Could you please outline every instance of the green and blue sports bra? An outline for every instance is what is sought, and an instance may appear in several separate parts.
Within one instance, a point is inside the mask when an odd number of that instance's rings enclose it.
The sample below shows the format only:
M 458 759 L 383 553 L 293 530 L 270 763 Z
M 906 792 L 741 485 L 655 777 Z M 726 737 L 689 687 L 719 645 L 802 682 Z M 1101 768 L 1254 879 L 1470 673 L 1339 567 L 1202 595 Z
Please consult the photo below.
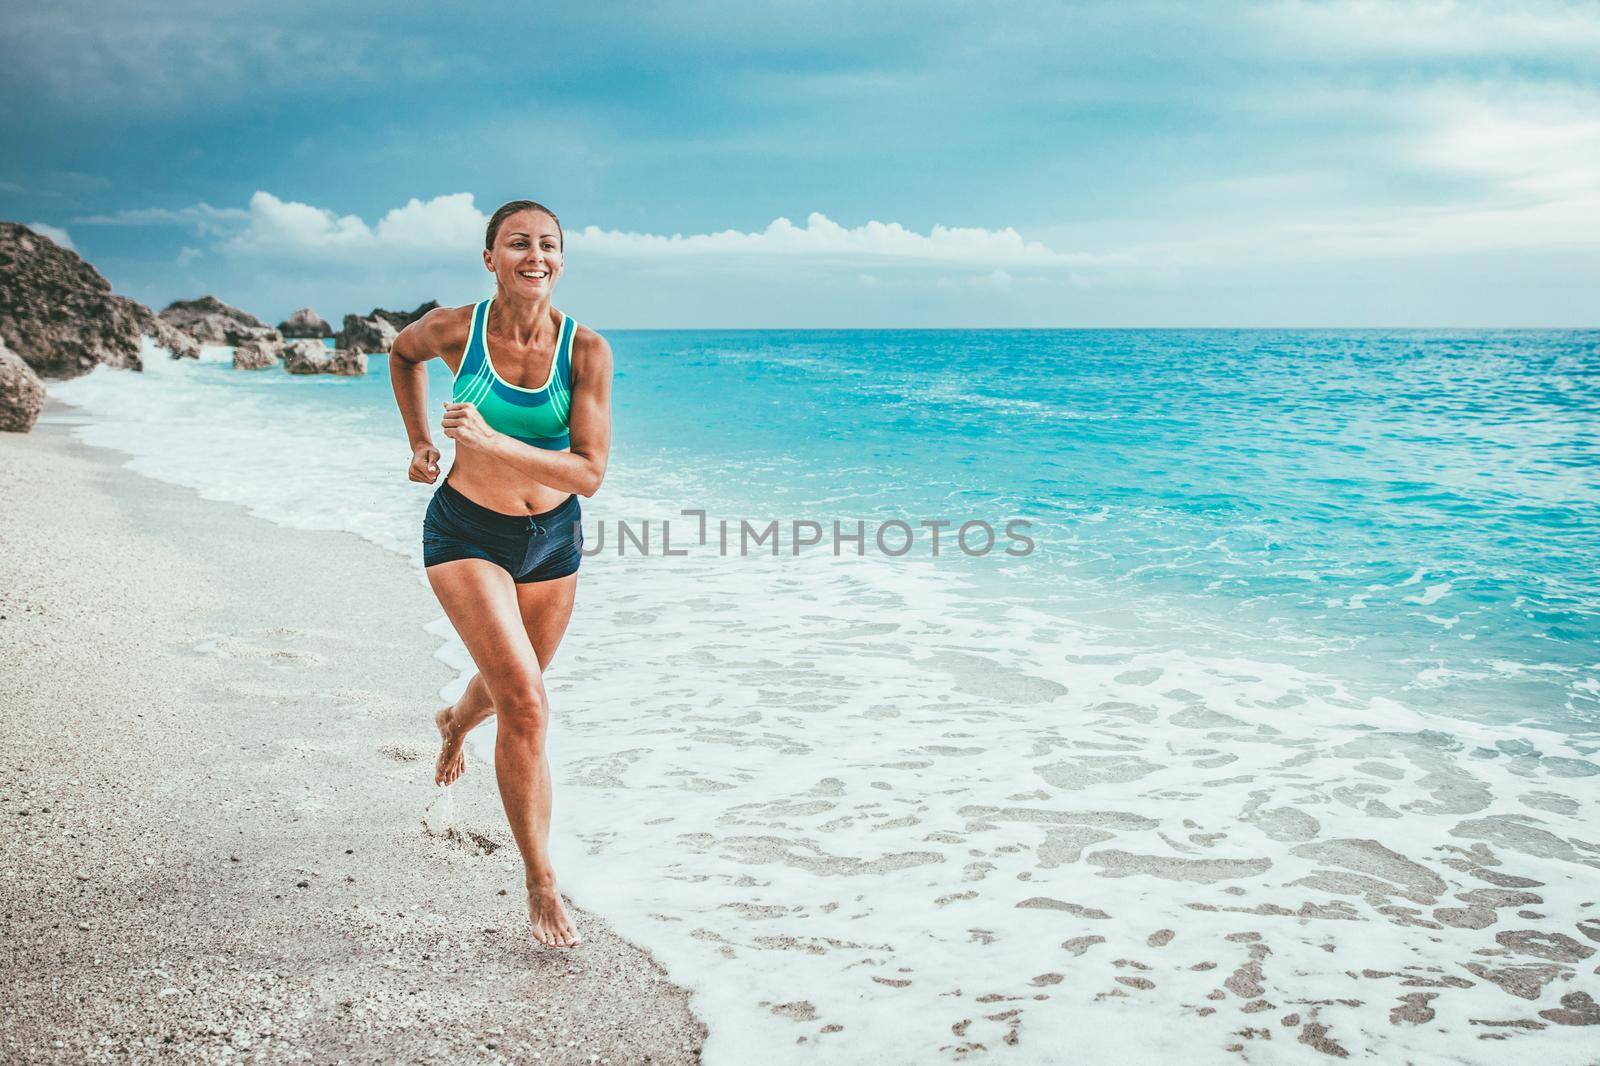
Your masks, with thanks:
M 452 401 L 472 403 L 490 427 L 528 445 L 550 450 L 568 449 L 571 390 L 571 350 L 577 323 L 564 312 L 549 378 L 539 389 L 530 389 L 511 384 L 498 375 L 489 356 L 486 337 L 489 308 L 493 301 L 493 296 L 475 305 L 468 341 L 452 388 Z

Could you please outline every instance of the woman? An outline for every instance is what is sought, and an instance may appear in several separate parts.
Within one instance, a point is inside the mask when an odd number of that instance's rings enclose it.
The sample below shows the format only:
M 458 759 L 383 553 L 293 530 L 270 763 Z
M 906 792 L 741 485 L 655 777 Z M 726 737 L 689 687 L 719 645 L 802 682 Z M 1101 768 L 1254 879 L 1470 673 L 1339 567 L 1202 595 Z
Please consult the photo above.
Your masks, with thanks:
M 483 262 L 496 279 L 496 295 L 476 305 L 433 310 L 400 333 L 391 350 L 391 381 L 412 447 L 409 479 L 433 484 L 440 470 L 427 419 L 427 360 L 442 357 L 455 373 L 451 402 L 444 403 L 443 432 L 457 443 L 454 464 L 430 503 L 424 525 L 424 561 L 429 582 L 478 669 L 460 700 L 436 715 L 442 743 L 435 781 L 448 786 L 464 772 L 464 736 L 491 715 L 498 715 L 495 768 L 503 805 L 523 861 L 533 935 L 544 945 L 574 947 L 581 941 L 559 895 L 547 848 L 553 791 L 544 746 L 550 710 L 542 678 L 569 623 L 581 557 L 578 496 L 592 496 L 603 480 L 610 448 L 611 351 L 604 338 L 553 308 L 550 297 L 563 268 L 564 235 L 554 213 L 530 200 L 508 202 L 494 213 L 487 226 Z

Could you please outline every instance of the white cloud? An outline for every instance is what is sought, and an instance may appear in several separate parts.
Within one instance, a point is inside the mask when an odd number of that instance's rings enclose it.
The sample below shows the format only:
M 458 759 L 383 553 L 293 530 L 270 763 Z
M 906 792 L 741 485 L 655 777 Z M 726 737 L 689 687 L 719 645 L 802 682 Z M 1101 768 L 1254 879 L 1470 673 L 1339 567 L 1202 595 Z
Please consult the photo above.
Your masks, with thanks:
M 70 236 L 65 229 L 41 222 L 31 222 L 26 227 L 34 232 L 46 237 L 61 247 L 70 250 L 76 251 Z
M 612 230 L 591 226 L 570 235 L 574 246 L 595 254 L 634 258 L 696 256 L 852 259 L 865 261 L 996 266 L 1000 264 L 1041 267 L 1086 263 L 1092 257 L 1056 252 L 1040 242 L 1027 241 L 1012 227 L 997 230 L 936 225 L 925 235 L 898 224 L 870 221 L 859 227 L 845 227 L 814 211 L 802 229 L 786 218 L 778 218 L 761 231 L 743 232 L 732 229 L 713 233 L 669 236 Z
M 847 228 L 814 211 L 802 228 L 780 217 L 761 230 L 666 235 L 605 229 L 593 225 L 567 234 L 569 250 L 577 254 L 637 261 L 693 257 L 698 260 L 849 261 L 878 266 L 937 264 L 987 270 L 989 284 L 1001 287 L 1010 281 L 1005 268 L 1043 269 L 1085 265 L 1096 257 L 1058 252 L 1039 242 L 1026 240 L 1013 228 L 992 229 L 935 225 L 925 234 L 899 224 L 874 221 Z M 283 200 L 263 190 L 252 195 L 248 209 L 220 209 L 202 204 L 176 211 L 155 208 L 81 220 L 119 224 L 204 221 L 208 224 L 237 222 L 221 246 L 233 254 L 265 255 L 305 262 L 349 262 L 378 255 L 408 262 L 471 263 L 488 220 L 469 193 L 448 194 L 425 201 L 414 198 L 371 224 L 356 214 L 343 215 L 309 204 Z
M 475 207 L 472 193 L 443 195 L 424 202 L 414 198 L 385 215 L 372 227 L 357 215 L 342 215 L 308 204 L 283 200 L 260 190 L 251 197 L 246 226 L 226 242 L 226 250 L 238 253 L 272 253 L 316 259 L 338 259 L 382 253 L 402 253 L 425 260 L 445 256 L 469 256 L 480 243 L 488 218 Z

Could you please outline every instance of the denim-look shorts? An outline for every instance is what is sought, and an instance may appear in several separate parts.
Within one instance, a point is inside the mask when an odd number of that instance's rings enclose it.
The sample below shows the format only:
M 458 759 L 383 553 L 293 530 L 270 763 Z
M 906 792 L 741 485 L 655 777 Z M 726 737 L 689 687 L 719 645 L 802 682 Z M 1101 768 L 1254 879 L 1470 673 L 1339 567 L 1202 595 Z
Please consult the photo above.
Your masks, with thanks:
M 535 515 L 509 515 L 481 506 L 452 488 L 446 479 L 431 499 L 423 524 L 424 567 L 466 558 L 482 558 L 508 571 L 516 583 L 542 582 L 569 576 L 578 570 L 582 556 L 581 509 L 576 494 L 554 509 Z

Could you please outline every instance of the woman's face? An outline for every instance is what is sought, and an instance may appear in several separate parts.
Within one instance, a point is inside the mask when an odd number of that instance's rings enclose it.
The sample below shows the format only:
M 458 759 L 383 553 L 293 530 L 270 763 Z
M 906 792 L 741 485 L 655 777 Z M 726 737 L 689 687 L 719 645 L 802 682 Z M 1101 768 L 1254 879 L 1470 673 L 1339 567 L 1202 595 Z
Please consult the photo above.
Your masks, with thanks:
M 526 210 L 507 216 L 496 233 L 494 246 L 483 253 L 486 267 L 496 275 L 501 290 L 537 299 L 549 294 L 561 272 L 563 264 L 560 233 L 556 221 L 542 211 Z

